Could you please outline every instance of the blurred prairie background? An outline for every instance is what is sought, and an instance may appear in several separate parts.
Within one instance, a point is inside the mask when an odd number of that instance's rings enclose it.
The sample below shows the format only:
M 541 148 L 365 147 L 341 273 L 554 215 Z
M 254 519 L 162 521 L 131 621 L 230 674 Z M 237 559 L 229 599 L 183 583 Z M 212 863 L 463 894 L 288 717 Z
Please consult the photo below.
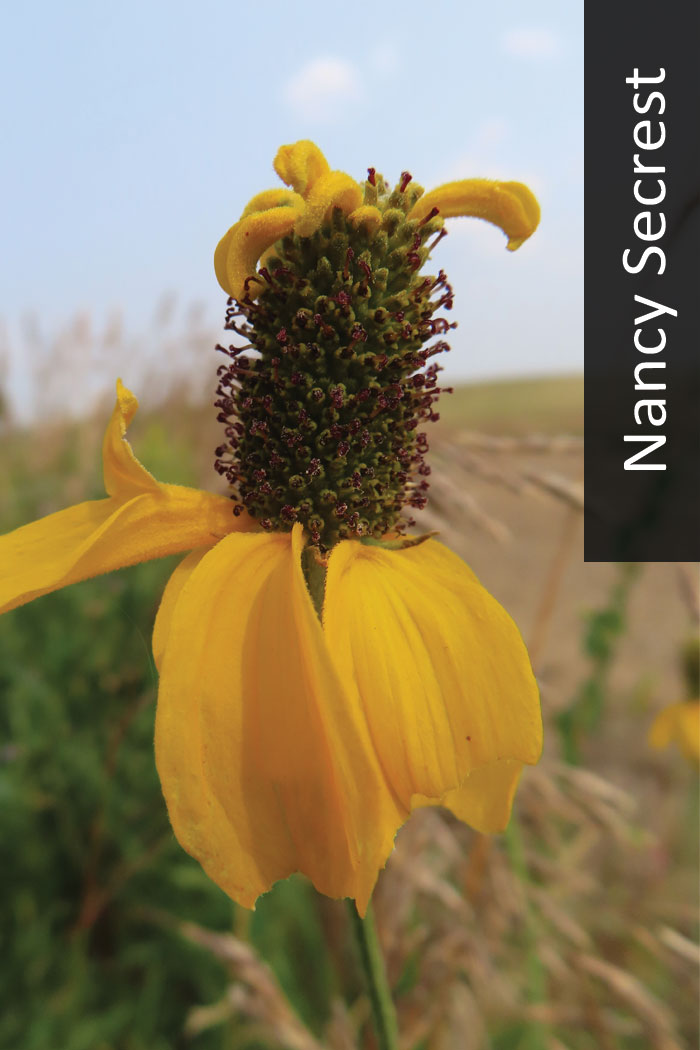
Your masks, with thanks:
M 393 177 L 407 165 L 426 186 L 473 173 L 529 181 L 543 202 L 543 227 L 522 251 L 508 258 L 498 232 L 476 223 L 452 224 L 439 259 L 456 287 L 456 330 L 445 380 L 455 385 L 431 434 L 431 500 L 418 525 L 439 531 L 513 615 L 529 646 L 542 691 L 547 746 L 542 764 L 525 774 L 508 834 L 485 840 L 437 809 L 418 812 L 402 831 L 376 895 L 377 917 L 407 1050 L 693 1050 L 698 1041 L 698 777 L 675 750 L 652 752 L 645 737 L 655 713 L 685 694 L 679 650 L 698 630 L 698 584 L 695 566 L 582 563 L 582 276 L 582 4 L 506 2 L 488 9 L 442 2 L 381 7 L 368 3 L 239 8 L 217 2 L 104 5 L 72 2 L 3 8 L 0 41 L 4 141 L 10 162 L 0 169 L 4 254 L 0 262 L 0 532 L 102 491 L 99 446 L 119 374 L 143 402 L 129 435 L 138 456 L 160 479 L 216 489 L 212 452 L 221 439 L 212 403 L 223 300 L 211 272 L 212 247 L 252 194 L 275 182 L 270 163 L 278 143 L 313 136 L 335 164 L 358 174 L 371 162 Z M 172 558 L 71 587 L 0 618 L 0 1050 L 372 1050 L 368 1005 L 342 904 L 318 898 L 300 878 L 281 883 L 250 913 L 235 908 L 173 841 L 151 753 L 157 679 L 148 647 L 154 615 Z

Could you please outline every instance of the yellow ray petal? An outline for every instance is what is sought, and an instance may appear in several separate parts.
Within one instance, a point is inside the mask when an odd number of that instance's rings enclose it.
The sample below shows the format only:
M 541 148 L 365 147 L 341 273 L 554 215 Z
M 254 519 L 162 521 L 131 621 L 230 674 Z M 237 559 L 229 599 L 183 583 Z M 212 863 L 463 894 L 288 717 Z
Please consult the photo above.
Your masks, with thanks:
M 540 208 L 536 199 L 527 186 L 518 182 L 504 182 L 482 179 L 469 179 L 445 184 L 429 192 L 420 198 L 409 214 L 409 219 L 420 221 L 436 206 L 443 218 L 460 216 L 481 218 L 500 227 L 508 238 L 507 248 L 512 251 L 521 246 L 536 230 L 540 219 Z
M 648 737 L 649 744 L 652 748 L 660 750 L 668 747 L 674 738 L 676 726 L 676 713 L 675 709 L 676 705 L 669 705 L 661 710 L 656 716 L 649 730 Z
M 354 685 L 366 713 L 374 745 L 387 778 L 401 802 L 408 806 L 415 794 L 437 801 L 448 791 L 460 788 L 474 768 L 505 759 L 535 763 L 541 751 L 541 722 L 538 693 L 525 647 L 512 620 L 461 560 L 434 540 L 396 551 L 345 540 L 330 555 L 323 617 L 326 640 L 341 680 Z
M 318 147 L 310 140 L 301 140 L 293 144 L 281 146 L 278 151 L 273 164 L 275 171 L 285 184 L 292 186 L 293 190 L 305 197 L 319 178 L 329 172 L 329 166 L 325 157 Z
M 263 191 L 253 197 L 243 211 L 240 221 L 252 214 L 262 212 L 281 207 L 293 207 L 300 211 L 304 206 L 304 200 L 300 195 L 290 190 L 279 188 Z M 238 223 L 231 227 L 217 245 L 214 258 L 214 266 L 217 279 L 224 290 L 228 291 L 228 277 L 227 272 L 229 249 L 234 231 L 239 224 Z
M 231 227 L 219 243 L 215 252 L 214 263 L 217 280 L 227 294 L 241 301 L 245 295 L 245 280 L 256 273 L 257 263 L 261 255 L 278 240 L 292 232 L 296 220 L 302 213 L 295 206 L 284 206 L 250 214 Z M 252 299 L 257 295 L 256 285 L 252 284 L 248 290 Z
M 238 223 L 230 228 L 217 244 L 214 255 L 214 263 L 215 275 L 219 284 L 228 295 L 232 294 L 228 290 L 227 263 L 230 243 L 235 229 Z
M 156 738 L 158 768 L 175 832 L 182 845 L 200 861 L 211 877 L 235 899 L 248 906 L 275 881 L 298 869 L 308 875 L 320 891 L 330 896 L 353 896 L 364 907 L 405 813 L 397 808 L 376 765 L 362 718 L 346 697 L 325 650 L 322 633 L 300 569 L 301 528 L 296 526 L 293 534 L 230 535 L 205 555 L 184 584 L 174 605 L 162 667 Z
M 663 749 L 675 742 L 686 759 L 694 764 L 700 762 L 700 701 L 690 700 L 672 704 L 663 709 L 655 718 L 650 729 L 648 738 L 650 746 L 656 749 Z
M 174 586 L 159 629 L 158 645 L 165 641 L 165 652 L 159 658 L 161 676 L 156 714 L 155 741 L 156 763 L 173 830 L 182 847 L 197 859 L 209 876 L 233 899 L 247 907 L 253 907 L 257 896 L 267 888 L 247 837 L 242 841 L 205 779 L 203 774 L 200 712 L 202 683 L 190 672 L 204 657 L 213 665 L 213 649 L 208 650 L 206 641 L 199 632 L 191 630 L 187 620 L 190 610 L 201 613 L 202 596 L 197 588 L 194 570 Z M 185 688 L 180 688 L 178 677 L 183 669 L 186 673 Z M 185 600 L 179 616 L 175 615 L 179 601 L 184 596 Z M 191 599 L 186 588 L 195 582 L 195 589 Z M 156 651 L 156 638 L 154 633 L 154 656 Z M 206 610 L 215 616 L 215 610 Z
M 0 613 L 8 611 L 37 597 L 73 583 L 144 561 L 214 543 L 229 532 L 242 527 L 242 520 L 234 518 L 230 501 L 222 497 L 175 485 L 160 485 L 152 494 L 142 493 L 122 502 L 117 497 L 85 502 L 55 513 L 0 537 Z
M 424 796 L 413 796 L 413 807 L 439 804 L 451 810 L 457 818 L 484 834 L 493 834 L 503 831 L 509 822 L 514 796 L 522 771 L 522 763 L 511 760 L 503 760 L 473 769 L 461 787 L 448 792 L 440 800 L 428 799 Z
M 85 502 L 47 516 L 0 537 L 0 614 L 61 587 L 129 565 L 202 546 L 210 546 L 229 532 L 256 528 L 248 514 L 234 518 L 231 502 L 223 497 L 181 486 L 158 483 L 136 458 L 125 436 L 126 428 L 137 408 L 137 399 L 118 381 L 115 408 L 107 428 L 103 445 L 105 486 L 110 494 L 110 498 Z
M 171 623 L 173 611 L 182 589 L 196 567 L 210 548 L 204 547 L 192 551 L 178 565 L 170 577 L 163 593 L 154 623 L 152 639 L 152 650 L 156 668 L 160 671 Z
M 333 207 L 339 207 L 347 215 L 359 208 L 363 199 L 362 189 L 352 177 L 340 171 L 332 171 L 323 175 L 315 182 L 306 195 L 306 207 L 297 220 L 294 231 L 301 237 L 309 237 L 320 227 L 328 211 Z
M 304 200 L 300 195 L 290 190 L 278 188 L 263 191 L 254 196 L 242 212 L 241 219 L 251 214 L 272 209 L 276 207 L 292 206 L 300 209 L 304 207 Z
M 109 495 L 133 495 L 140 492 L 157 490 L 159 484 L 155 479 L 137 459 L 126 437 L 126 431 L 138 408 L 138 400 L 118 379 L 116 403 L 103 440 L 103 473 L 105 489 Z

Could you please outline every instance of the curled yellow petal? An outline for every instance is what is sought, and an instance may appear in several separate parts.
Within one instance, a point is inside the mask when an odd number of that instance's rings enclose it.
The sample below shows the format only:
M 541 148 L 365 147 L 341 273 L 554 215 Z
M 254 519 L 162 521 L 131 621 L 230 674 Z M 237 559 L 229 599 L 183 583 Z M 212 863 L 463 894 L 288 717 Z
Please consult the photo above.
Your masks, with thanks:
M 138 400 L 118 379 L 116 403 L 103 440 L 103 474 L 105 489 L 109 495 L 125 495 L 143 491 L 155 491 L 158 487 L 158 482 L 137 459 L 126 437 L 126 431 L 138 408 Z
M 527 186 L 518 182 L 502 182 L 477 178 L 447 183 L 429 192 L 420 198 L 409 214 L 409 218 L 418 221 L 424 219 L 434 207 L 438 209 L 443 218 L 461 216 L 481 218 L 500 227 L 508 238 L 507 248 L 512 251 L 520 247 L 536 230 L 540 219 L 540 208 L 536 199 Z
M 181 845 L 198 859 L 210 876 L 232 897 L 248 907 L 278 879 L 298 870 L 309 876 L 320 891 L 332 897 L 353 896 L 363 911 L 381 866 L 391 849 L 395 831 L 407 814 L 397 808 L 377 765 L 362 715 L 350 701 L 332 666 L 301 570 L 302 530 L 297 525 L 292 534 L 243 534 L 226 537 L 192 568 L 181 587 L 175 582 L 163 659 L 156 728 L 157 764 L 173 827 Z
M 379 209 L 371 205 L 362 205 L 350 213 L 349 220 L 355 227 L 365 226 L 372 232 L 379 228 L 382 222 L 382 214 Z
M 433 539 L 413 547 L 393 551 L 346 540 L 335 547 L 329 559 L 323 616 L 326 639 L 340 677 L 364 709 L 375 748 L 388 781 L 400 801 L 409 808 L 417 795 L 437 803 L 450 791 L 464 788 L 471 773 L 480 767 L 506 760 L 532 764 L 539 759 L 542 737 L 538 692 L 525 647 L 512 620 L 461 560 Z
M 321 225 L 330 208 L 339 207 L 347 215 L 359 208 L 363 199 L 362 189 L 352 177 L 340 171 L 333 171 L 323 175 L 315 182 L 306 195 L 306 207 L 297 220 L 294 231 L 301 237 L 310 237 Z
M 241 218 L 257 212 L 265 211 L 275 207 L 292 206 L 301 209 L 304 205 L 303 197 L 291 190 L 278 188 L 263 191 L 259 193 L 247 204 L 242 213 Z
M 278 240 L 292 232 L 296 221 L 301 212 L 296 206 L 283 206 L 249 214 L 231 227 L 219 243 L 215 252 L 214 263 L 217 280 L 226 293 L 234 298 L 241 300 L 246 295 L 245 281 L 256 273 L 257 263 L 263 253 Z M 256 293 L 254 284 L 250 289 L 250 296 L 255 299 Z
M 306 197 L 319 178 L 329 172 L 329 164 L 321 151 L 311 140 L 300 140 L 293 144 L 280 146 L 273 163 L 275 171 L 285 184 L 290 185 L 296 193 Z
M 125 436 L 126 427 L 136 410 L 137 400 L 119 382 L 116 405 L 107 429 L 103 446 L 105 483 L 110 496 L 105 499 L 84 502 L 47 516 L 0 537 L 0 612 L 4 612 L 61 587 L 129 565 L 202 546 L 210 546 L 223 536 L 234 530 L 254 528 L 254 524 L 248 516 L 234 517 L 231 502 L 223 497 L 181 486 L 158 483 L 137 461 Z
M 214 264 L 215 274 L 218 282 L 224 291 L 229 295 L 231 294 L 228 288 L 227 263 L 230 243 L 235 229 L 238 223 L 233 225 L 220 240 L 216 247 L 214 255 Z

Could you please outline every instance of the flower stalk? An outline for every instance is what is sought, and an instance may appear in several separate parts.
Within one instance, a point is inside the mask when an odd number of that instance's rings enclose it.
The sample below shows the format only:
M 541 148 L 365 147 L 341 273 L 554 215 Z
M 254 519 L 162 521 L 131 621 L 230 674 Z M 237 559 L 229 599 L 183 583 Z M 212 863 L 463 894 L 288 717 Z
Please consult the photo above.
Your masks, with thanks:
M 380 1050 L 399 1050 L 397 1017 L 388 982 L 386 971 L 377 933 L 372 904 L 368 904 L 364 919 L 360 915 L 353 900 L 348 900 L 348 909 L 364 972 L 371 1003 L 373 1019 Z

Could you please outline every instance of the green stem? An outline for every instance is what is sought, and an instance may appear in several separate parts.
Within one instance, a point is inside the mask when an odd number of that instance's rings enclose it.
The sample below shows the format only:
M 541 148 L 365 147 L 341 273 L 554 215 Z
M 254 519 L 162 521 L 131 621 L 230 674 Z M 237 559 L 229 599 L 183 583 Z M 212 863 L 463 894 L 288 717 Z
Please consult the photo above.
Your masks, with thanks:
M 377 934 L 371 902 L 369 903 L 364 919 L 358 914 L 354 901 L 348 901 L 348 909 L 359 950 L 370 997 L 374 1022 L 380 1050 L 398 1050 L 398 1028 L 396 1014 L 389 987 L 385 968 Z
M 525 896 L 524 910 L 525 930 L 527 942 L 526 972 L 528 999 L 531 1004 L 538 1004 L 544 1002 L 546 995 L 546 974 L 538 952 L 540 933 L 537 922 L 529 902 Z M 523 893 L 527 894 L 527 887 L 532 881 L 527 865 L 522 837 L 516 814 L 513 813 L 504 835 L 507 856 L 513 872 L 523 887 Z M 543 1050 L 547 1044 L 546 1026 L 541 1021 L 534 1021 L 529 1025 L 524 1043 L 525 1050 Z

